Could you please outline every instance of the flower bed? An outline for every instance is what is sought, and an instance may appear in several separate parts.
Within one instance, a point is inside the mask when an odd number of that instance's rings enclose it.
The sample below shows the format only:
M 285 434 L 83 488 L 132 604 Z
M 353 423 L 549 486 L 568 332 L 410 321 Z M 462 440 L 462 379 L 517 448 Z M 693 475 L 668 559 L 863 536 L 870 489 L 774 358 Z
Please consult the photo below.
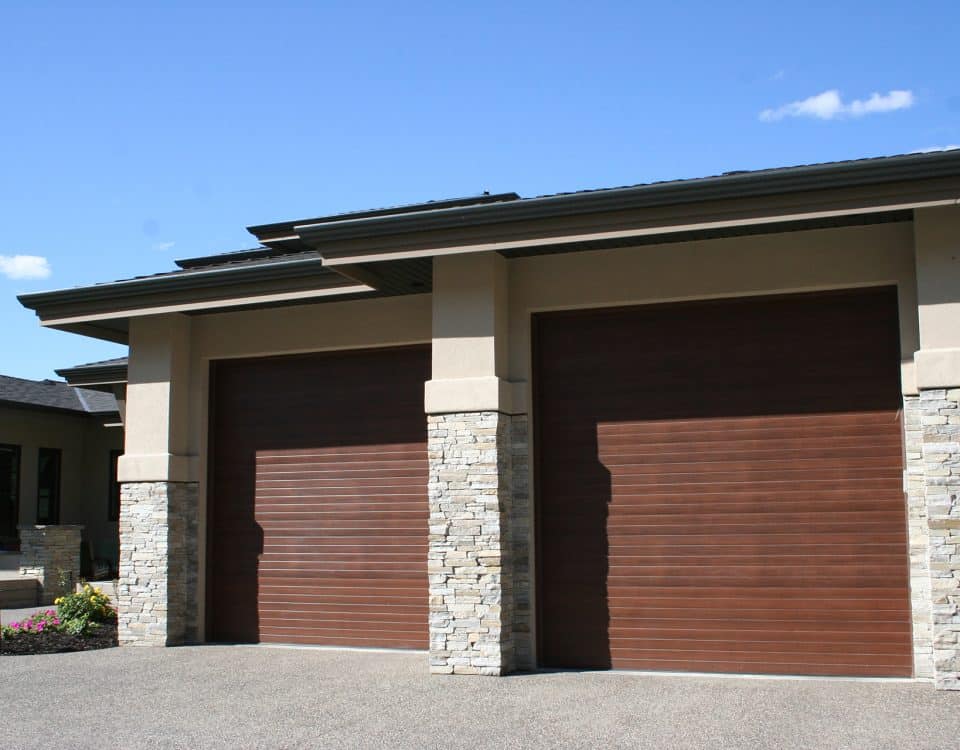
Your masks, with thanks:
M 57 609 L 38 612 L 23 620 L 0 628 L 0 655 L 54 653 L 105 648 L 117 646 L 116 613 L 109 604 L 109 598 L 99 590 L 87 584 L 82 590 L 56 600 Z

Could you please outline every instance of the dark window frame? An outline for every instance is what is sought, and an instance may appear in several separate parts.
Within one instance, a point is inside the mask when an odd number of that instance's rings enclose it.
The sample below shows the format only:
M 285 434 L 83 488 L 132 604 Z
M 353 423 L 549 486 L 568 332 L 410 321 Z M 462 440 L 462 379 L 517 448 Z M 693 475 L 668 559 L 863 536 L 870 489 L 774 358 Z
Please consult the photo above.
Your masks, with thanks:
M 110 452 L 108 482 L 108 496 L 107 519 L 110 522 L 119 522 L 121 489 L 120 484 L 117 478 L 118 460 L 123 453 L 123 449 L 111 449 Z
M 11 541 L 16 541 L 18 534 L 17 527 L 19 523 L 22 471 L 22 446 L 15 444 L 0 443 L 0 449 L 10 451 L 14 457 L 12 462 L 13 470 L 11 479 L 12 531 Z
M 58 448 L 48 448 L 42 447 L 38 449 L 36 524 L 41 525 L 58 525 L 60 521 L 60 509 L 62 474 L 62 450 Z M 41 493 L 44 488 L 41 474 L 44 452 L 55 458 L 55 479 L 48 504 L 49 513 L 45 516 L 41 515 Z

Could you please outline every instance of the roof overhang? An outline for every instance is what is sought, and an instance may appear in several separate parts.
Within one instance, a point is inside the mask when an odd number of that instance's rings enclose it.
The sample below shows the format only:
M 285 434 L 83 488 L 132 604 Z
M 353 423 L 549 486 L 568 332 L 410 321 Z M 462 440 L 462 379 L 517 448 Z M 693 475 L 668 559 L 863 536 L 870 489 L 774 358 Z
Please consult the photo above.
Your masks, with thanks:
M 22 295 L 17 297 L 23 305 L 36 311 L 43 325 L 120 343 L 127 343 L 129 318 L 176 312 L 192 314 L 245 307 L 296 303 L 334 296 L 339 298 L 375 292 L 372 287 L 325 268 L 319 254 L 310 254 L 263 263 L 217 267 L 201 270 L 160 275 L 79 288 Z
M 556 245 L 599 247 L 598 243 L 626 244 L 625 240 L 746 227 L 832 221 L 849 217 L 905 211 L 923 207 L 960 204 L 960 151 L 954 151 L 772 170 L 547 197 L 495 204 L 448 208 L 415 213 L 298 225 L 293 228 L 301 242 L 320 253 L 328 267 L 469 252 L 497 251 L 508 255 L 518 253 L 553 252 Z
M 423 203 L 368 210 L 356 211 L 331 216 L 250 226 L 246 228 L 263 244 L 272 249 L 290 252 L 301 251 L 305 248 L 296 230 L 296 226 L 310 224 L 330 224 L 383 218 L 388 216 L 421 215 L 425 212 L 462 208 L 473 206 L 500 204 L 520 200 L 520 196 L 513 192 L 492 194 L 486 193 L 477 196 L 431 201 Z
M 112 391 L 112 386 L 127 384 L 128 363 L 125 359 L 101 363 L 95 363 L 60 369 L 55 370 L 56 374 L 72 386 Z

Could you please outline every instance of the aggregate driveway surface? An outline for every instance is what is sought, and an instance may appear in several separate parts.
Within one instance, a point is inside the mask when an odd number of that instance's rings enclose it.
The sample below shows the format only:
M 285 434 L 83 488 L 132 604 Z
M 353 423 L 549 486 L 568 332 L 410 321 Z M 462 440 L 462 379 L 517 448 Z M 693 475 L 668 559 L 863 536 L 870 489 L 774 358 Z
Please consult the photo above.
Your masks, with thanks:
M 316 747 L 321 748 L 660 748 L 939 748 L 955 750 L 960 746 L 960 693 L 935 692 L 928 683 L 663 677 L 609 673 L 545 673 L 504 678 L 428 676 L 424 654 L 208 646 L 170 649 L 130 648 L 46 656 L 0 657 L 0 744 L 5 748 L 63 747 L 96 748 Z

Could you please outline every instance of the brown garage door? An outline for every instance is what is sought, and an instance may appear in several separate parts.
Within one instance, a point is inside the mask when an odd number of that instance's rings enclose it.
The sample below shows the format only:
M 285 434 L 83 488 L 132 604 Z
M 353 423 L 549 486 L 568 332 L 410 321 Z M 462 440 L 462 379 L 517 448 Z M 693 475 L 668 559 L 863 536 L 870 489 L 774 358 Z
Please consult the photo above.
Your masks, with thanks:
M 212 446 L 209 578 L 210 640 L 422 648 L 428 644 L 426 548 L 428 530 L 426 420 L 423 410 L 423 383 L 429 376 L 429 348 L 419 347 L 218 362 L 212 369 Z
M 910 675 L 911 661 L 905 504 L 902 488 L 898 324 L 895 289 L 542 314 L 535 317 L 540 661 L 547 666 L 797 674 Z

